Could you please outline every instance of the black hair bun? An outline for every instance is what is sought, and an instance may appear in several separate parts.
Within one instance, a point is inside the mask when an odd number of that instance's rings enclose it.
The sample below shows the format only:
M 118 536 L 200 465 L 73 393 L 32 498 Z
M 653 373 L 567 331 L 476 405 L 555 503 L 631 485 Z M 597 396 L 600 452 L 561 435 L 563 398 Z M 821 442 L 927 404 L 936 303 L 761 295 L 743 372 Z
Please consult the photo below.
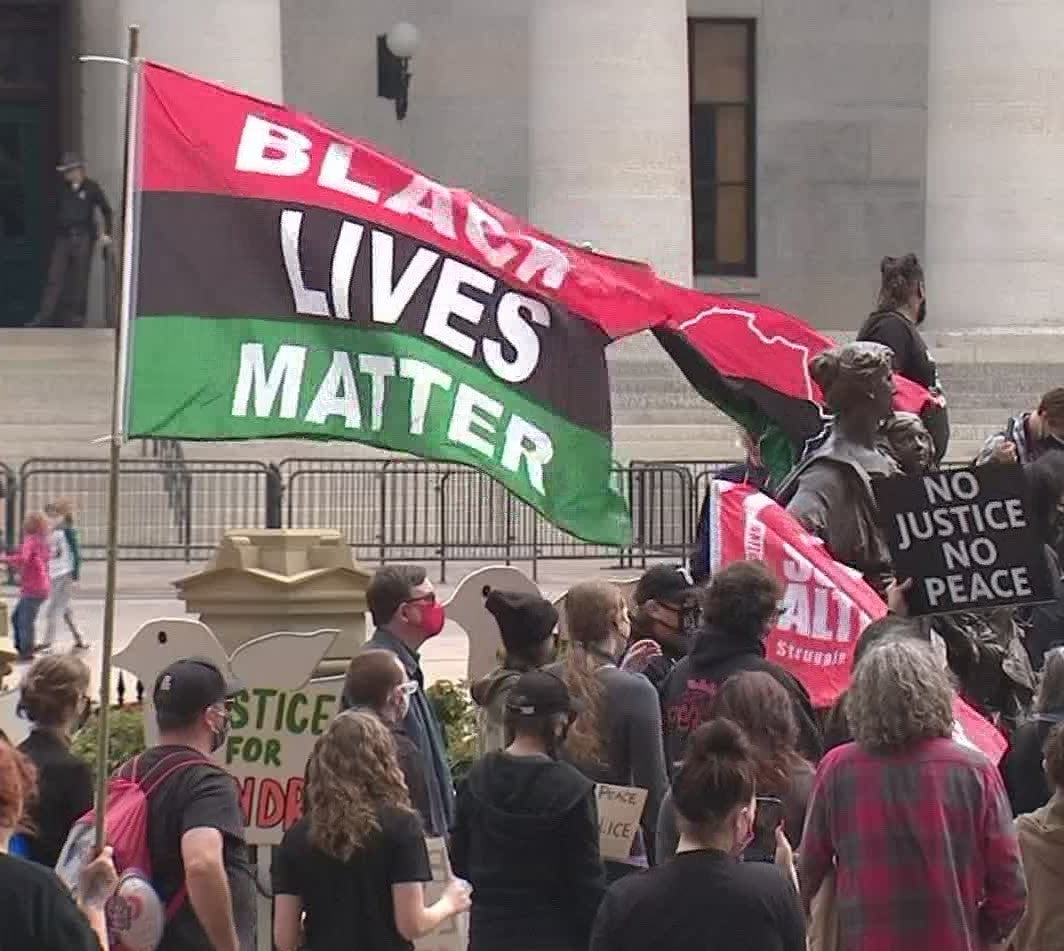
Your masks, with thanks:
M 719 718 L 705 723 L 698 727 L 689 740 L 688 757 L 694 760 L 720 756 L 742 758 L 751 756 L 750 744 L 743 730 L 731 720 Z

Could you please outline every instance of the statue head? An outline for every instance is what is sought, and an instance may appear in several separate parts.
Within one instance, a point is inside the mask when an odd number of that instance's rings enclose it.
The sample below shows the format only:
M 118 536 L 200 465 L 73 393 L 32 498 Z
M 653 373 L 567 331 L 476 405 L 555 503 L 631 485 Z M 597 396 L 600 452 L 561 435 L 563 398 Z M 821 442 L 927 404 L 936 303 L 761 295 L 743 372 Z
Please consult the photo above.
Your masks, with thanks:
M 873 432 L 893 415 L 892 407 L 894 392 L 891 349 L 879 343 L 859 342 L 823 351 L 811 360 L 810 369 L 811 377 L 821 389 L 828 408 L 840 419 L 864 423 Z
M 881 429 L 887 451 L 895 460 L 905 475 L 923 475 L 930 471 L 934 464 L 935 454 L 933 441 L 921 418 L 915 414 L 907 412 L 895 412 Z

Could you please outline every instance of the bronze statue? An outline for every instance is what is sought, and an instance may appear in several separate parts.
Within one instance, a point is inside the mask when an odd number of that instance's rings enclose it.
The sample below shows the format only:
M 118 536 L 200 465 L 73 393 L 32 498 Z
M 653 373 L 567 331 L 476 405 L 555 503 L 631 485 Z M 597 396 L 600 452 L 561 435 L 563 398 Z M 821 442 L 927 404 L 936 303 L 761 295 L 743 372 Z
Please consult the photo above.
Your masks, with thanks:
M 877 523 L 872 481 L 899 474 L 899 467 L 883 448 L 880 433 L 882 425 L 891 418 L 894 392 L 891 350 L 877 343 L 854 343 L 823 352 L 810 361 L 811 378 L 821 387 L 826 404 L 834 415 L 827 439 L 800 462 L 781 486 L 776 498 L 806 529 L 823 540 L 835 559 L 859 571 L 880 594 L 884 594 L 892 576 L 889 550 Z
M 884 450 L 895 460 L 904 475 L 923 475 L 935 468 L 936 453 L 933 438 L 920 416 L 907 412 L 896 412 L 883 425 L 881 429 Z

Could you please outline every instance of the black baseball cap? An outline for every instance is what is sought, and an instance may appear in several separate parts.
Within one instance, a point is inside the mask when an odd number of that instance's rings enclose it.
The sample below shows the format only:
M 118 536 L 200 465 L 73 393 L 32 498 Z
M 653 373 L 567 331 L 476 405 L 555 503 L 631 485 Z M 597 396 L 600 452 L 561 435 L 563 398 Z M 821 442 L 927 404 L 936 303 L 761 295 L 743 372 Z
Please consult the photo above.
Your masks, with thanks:
M 686 567 L 678 564 L 654 565 L 644 573 L 637 583 L 633 597 L 637 606 L 652 600 L 662 603 L 673 603 L 683 600 L 696 586 L 692 576 Z
M 575 714 L 583 711 L 583 704 L 571 697 L 567 686 L 557 675 L 541 670 L 534 670 L 523 673 L 507 697 L 506 706 L 508 712 L 522 716 L 535 717 L 559 714 Z
M 235 680 L 226 677 L 213 662 L 205 659 L 189 658 L 176 661 L 164 669 L 157 677 L 153 692 L 153 702 L 157 713 L 171 720 L 182 723 L 189 723 L 210 706 L 222 703 L 240 691 L 241 687 Z

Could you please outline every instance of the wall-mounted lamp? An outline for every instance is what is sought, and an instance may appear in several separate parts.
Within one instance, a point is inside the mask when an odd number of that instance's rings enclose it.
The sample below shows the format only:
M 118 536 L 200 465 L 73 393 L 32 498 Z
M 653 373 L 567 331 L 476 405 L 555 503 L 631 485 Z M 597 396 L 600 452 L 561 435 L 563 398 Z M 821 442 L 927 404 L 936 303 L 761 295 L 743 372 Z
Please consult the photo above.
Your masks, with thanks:
M 409 85 L 411 76 L 409 61 L 419 45 L 419 32 L 412 24 L 405 22 L 398 22 L 386 33 L 377 37 L 378 61 L 378 97 L 394 100 L 397 119 L 402 120 L 407 113 Z

